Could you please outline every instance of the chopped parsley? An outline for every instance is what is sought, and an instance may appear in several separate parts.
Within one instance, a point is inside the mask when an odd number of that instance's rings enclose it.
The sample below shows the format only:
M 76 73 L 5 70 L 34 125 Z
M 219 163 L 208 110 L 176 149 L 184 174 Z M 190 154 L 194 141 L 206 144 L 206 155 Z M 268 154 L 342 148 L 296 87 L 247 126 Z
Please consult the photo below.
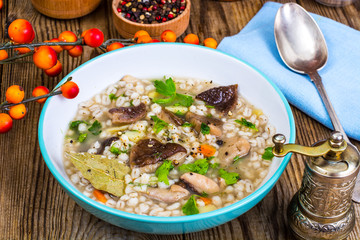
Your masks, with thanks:
M 170 98 L 160 99 L 155 99 L 151 100 L 155 103 L 178 106 L 183 106 L 188 107 L 192 105 L 193 101 L 194 101 L 192 97 L 187 95 L 176 93 L 176 86 L 172 78 L 169 78 L 164 81 L 156 80 L 155 79 L 154 85 L 156 89 L 156 93 L 157 92 Z
M 70 126 L 70 129 L 75 131 L 78 130 L 78 126 L 82 123 L 88 124 L 87 122 L 80 120 L 76 120 L 78 121 L 73 121 L 71 122 L 69 128 Z
M 210 163 L 210 165 L 209 166 L 214 169 L 217 169 L 219 167 L 219 163 Z
M 199 212 L 195 199 L 194 195 L 192 195 L 184 205 L 183 204 L 182 210 L 185 215 L 191 215 L 198 214 Z
M 133 101 L 134 100 L 130 100 L 130 106 L 134 106 Z
M 234 156 L 233 163 L 234 163 L 238 162 L 241 158 L 240 156 L 236 156 L 235 158 Z
M 208 170 L 209 166 L 208 160 L 205 158 L 206 159 L 201 159 L 197 160 L 193 163 L 187 164 L 182 164 L 179 168 L 180 171 L 185 172 L 192 172 L 197 173 L 203 175 L 205 175 Z
M 167 160 L 165 160 L 161 166 L 157 169 L 155 173 L 156 177 L 158 177 L 158 182 L 163 182 L 167 185 L 169 185 L 168 175 L 171 169 L 172 170 L 174 167 L 171 161 Z
M 111 101 L 116 100 L 120 97 L 118 97 L 114 94 L 112 92 L 109 96 L 109 98 Z
M 83 133 L 79 135 L 78 140 L 80 143 L 84 142 L 86 139 L 88 134 L 87 133 Z
M 212 114 L 207 114 L 206 116 L 207 118 L 211 118 L 212 116 Z
M 208 108 L 216 108 L 214 106 L 208 105 L 204 105 Z
M 235 122 L 239 124 L 254 130 L 257 131 L 258 131 L 258 130 L 255 125 L 255 124 L 252 123 L 248 121 L 244 118 L 241 118 L 241 120 L 236 119 Z
M 90 132 L 94 135 L 98 135 L 102 132 L 101 130 L 102 126 L 100 122 L 97 120 L 95 120 L 95 121 L 88 130 Z
M 153 129 L 156 134 L 158 134 L 164 127 L 169 126 L 167 125 L 169 124 L 164 121 L 160 119 L 157 116 L 153 115 L 155 116 L 151 116 L 151 118 L 154 122 L 154 124 Z
M 273 160 L 271 159 L 275 156 L 274 155 L 272 151 L 272 147 L 268 147 L 267 149 L 266 147 L 264 154 L 262 155 L 262 159 L 267 160 Z
M 194 125 L 190 124 L 192 123 L 186 122 L 181 126 L 184 127 L 191 127 Z
M 210 128 L 207 124 L 203 123 L 201 123 L 201 133 L 205 135 L 210 133 Z
M 201 197 L 208 197 L 208 194 L 206 192 L 202 192 L 201 195 Z
M 231 185 L 236 183 L 239 179 L 240 177 L 238 173 L 232 172 L 227 172 L 227 171 L 223 169 L 219 169 L 219 173 L 220 177 L 224 179 L 227 185 Z

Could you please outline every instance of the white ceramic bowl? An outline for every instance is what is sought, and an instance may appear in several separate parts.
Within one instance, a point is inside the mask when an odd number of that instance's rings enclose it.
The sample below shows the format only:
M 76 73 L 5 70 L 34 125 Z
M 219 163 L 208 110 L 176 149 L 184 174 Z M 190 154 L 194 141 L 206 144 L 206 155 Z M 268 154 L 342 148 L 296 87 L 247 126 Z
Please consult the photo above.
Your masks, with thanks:
M 171 234 L 197 231 L 212 227 L 234 219 L 248 210 L 260 201 L 272 188 L 284 170 L 291 156 L 282 159 L 274 158 L 268 174 L 262 184 L 255 192 L 243 199 L 229 206 L 211 212 L 189 216 L 173 217 L 156 217 L 139 215 L 125 212 L 108 207 L 85 196 L 74 187 L 64 170 L 62 149 L 65 133 L 78 108 L 78 104 L 90 98 L 112 84 L 119 80 L 125 75 L 129 74 L 139 78 L 162 78 L 165 74 L 177 77 L 188 77 L 212 80 L 221 85 L 228 85 L 238 83 L 240 94 L 266 114 L 279 133 L 283 133 L 292 144 L 295 139 L 295 128 L 292 112 L 282 93 L 269 79 L 249 65 L 235 58 L 212 49 L 188 44 L 172 43 L 158 43 L 154 44 L 139 45 L 124 48 L 104 54 L 87 62 L 76 69 L 61 81 L 64 82 L 70 75 L 80 88 L 80 93 L 75 99 L 69 100 L 59 96 L 53 97 L 46 102 L 40 118 L 39 129 L 39 137 L 40 147 L 46 163 L 52 173 L 67 193 L 80 205 L 85 209 L 96 216 L 115 225 L 132 230 L 150 233 Z

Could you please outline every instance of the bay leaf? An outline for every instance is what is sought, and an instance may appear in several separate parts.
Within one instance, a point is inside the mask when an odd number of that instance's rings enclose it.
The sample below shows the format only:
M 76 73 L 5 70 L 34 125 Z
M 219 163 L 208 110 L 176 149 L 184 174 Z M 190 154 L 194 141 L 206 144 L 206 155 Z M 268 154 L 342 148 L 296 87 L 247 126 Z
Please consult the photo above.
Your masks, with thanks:
M 118 160 L 106 158 L 100 155 L 96 155 L 88 153 L 72 153 L 66 152 L 65 157 L 69 159 L 74 165 L 82 174 L 96 189 L 100 190 L 105 191 L 111 194 L 119 197 L 123 195 L 125 186 L 124 180 L 124 176 L 130 172 L 130 168 L 124 164 L 118 162 Z

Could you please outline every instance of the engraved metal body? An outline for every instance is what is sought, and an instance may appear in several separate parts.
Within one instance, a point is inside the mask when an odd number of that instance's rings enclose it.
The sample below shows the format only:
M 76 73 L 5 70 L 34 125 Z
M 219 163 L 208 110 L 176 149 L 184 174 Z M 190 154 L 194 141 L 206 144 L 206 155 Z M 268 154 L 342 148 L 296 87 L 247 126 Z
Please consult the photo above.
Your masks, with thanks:
M 310 148 L 292 144 L 288 144 L 284 145 L 283 135 L 275 135 L 273 139 L 275 146 L 272 152 L 277 156 L 282 156 L 290 151 L 312 156 L 306 159 L 303 179 L 301 187 L 290 202 L 287 213 L 289 225 L 294 235 L 297 239 L 315 240 L 320 239 L 345 239 L 351 232 L 355 224 L 355 214 L 352 200 L 351 200 L 359 168 L 359 161 L 360 155 L 356 147 L 350 144 L 346 145 L 346 143 L 343 139 L 341 133 L 336 132 L 327 140 L 322 141 Z

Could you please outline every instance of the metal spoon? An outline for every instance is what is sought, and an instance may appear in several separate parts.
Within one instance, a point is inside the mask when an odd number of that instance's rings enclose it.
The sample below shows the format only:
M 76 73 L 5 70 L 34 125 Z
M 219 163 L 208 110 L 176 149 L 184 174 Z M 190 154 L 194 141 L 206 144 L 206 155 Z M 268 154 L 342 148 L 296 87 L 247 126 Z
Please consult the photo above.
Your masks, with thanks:
M 320 76 L 317 71 L 324 67 L 327 61 L 328 55 L 327 46 L 323 35 L 320 29 L 308 12 L 296 3 L 286 3 L 279 9 L 275 18 L 274 31 L 276 44 L 280 55 L 284 63 L 292 70 L 299 73 L 308 75 L 314 83 L 323 101 L 330 118 L 335 131 L 338 131 L 342 133 L 343 137 L 348 144 L 351 144 L 342 126 L 328 97 Z M 353 196 L 353 201 L 360 202 L 360 177 L 358 177 Z

